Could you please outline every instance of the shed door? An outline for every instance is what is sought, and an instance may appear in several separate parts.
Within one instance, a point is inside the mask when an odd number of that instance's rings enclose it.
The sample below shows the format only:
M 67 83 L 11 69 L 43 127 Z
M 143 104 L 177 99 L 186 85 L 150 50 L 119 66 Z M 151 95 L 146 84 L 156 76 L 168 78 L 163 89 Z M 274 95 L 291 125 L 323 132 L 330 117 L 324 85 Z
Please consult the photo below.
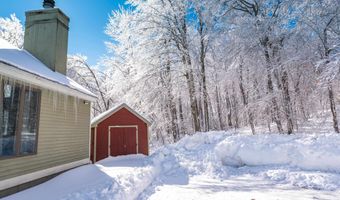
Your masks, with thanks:
M 111 156 L 125 155 L 132 154 L 136 154 L 137 152 L 137 131 L 135 127 L 114 127 L 110 128 L 110 150 Z

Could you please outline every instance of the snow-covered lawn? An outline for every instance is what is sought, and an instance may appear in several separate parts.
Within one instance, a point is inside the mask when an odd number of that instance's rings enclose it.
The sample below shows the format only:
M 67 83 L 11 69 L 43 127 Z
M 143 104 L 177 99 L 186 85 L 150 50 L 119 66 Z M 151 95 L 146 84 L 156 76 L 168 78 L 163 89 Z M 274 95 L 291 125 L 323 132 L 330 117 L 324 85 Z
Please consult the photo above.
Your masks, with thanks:
M 154 199 L 292 199 L 340 199 L 340 135 L 334 134 L 298 134 L 290 136 L 273 134 L 257 135 L 237 134 L 229 132 L 208 132 L 186 137 L 177 143 L 163 147 L 157 150 L 149 157 L 139 155 L 113 158 L 109 158 L 94 165 L 84 166 L 67 172 L 41 185 L 11 196 L 7 199 Z

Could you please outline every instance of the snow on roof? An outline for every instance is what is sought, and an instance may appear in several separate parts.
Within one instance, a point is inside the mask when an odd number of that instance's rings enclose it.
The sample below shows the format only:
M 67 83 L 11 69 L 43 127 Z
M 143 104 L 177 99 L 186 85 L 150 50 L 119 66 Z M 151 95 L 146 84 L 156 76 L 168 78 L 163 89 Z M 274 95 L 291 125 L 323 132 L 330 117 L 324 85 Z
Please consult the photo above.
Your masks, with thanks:
M 37 77 L 42 78 L 46 81 L 50 81 L 59 84 L 63 86 L 84 94 L 92 99 L 97 98 L 94 94 L 80 85 L 70 78 L 62 74 L 55 72 L 50 69 L 40 61 L 28 52 L 26 50 L 20 49 L 14 46 L 5 40 L 0 38 L 0 61 L 12 67 L 19 69 L 32 75 L 39 76 Z M 13 74 L 14 77 L 17 77 L 17 74 Z M 77 96 L 76 93 L 73 95 Z
M 146 123 L 146 124 L 150 125 L 151 123 L 146 119 L 135 111 L 130 107 L 127 104 L 123 103 L 104 112 L 95 117 L 91 120 L 91 127 L 93 127 L 97 125 L 104 120 L 121 109 L 121 108 L 125 108 L 135 115 L 140 119 Z

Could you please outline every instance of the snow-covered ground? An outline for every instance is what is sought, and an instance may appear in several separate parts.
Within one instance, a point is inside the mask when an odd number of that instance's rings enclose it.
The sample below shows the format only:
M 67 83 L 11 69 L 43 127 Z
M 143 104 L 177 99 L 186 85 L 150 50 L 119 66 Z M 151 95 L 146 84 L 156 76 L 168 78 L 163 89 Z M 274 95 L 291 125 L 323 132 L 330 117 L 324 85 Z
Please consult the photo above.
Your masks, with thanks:
M 142 199 L 263 199 L 340 199 L 340 135 L 319 133 L 315 134 L 296 134 L 291 136 L 274 134 L 251 135 L 232 132 L 210 132 L 206 133 L 199 133 L 184 138 L 174 145 L 168 145 L 157 150 L 149 157 L 139 155 L 113 158 L 109 158 L 94 165 L 83 166 L 65 173 L 41 185 L 11 196 L 5 199 Z
M 142 199 L 224 199 L 228 198 L 235 199 L 340 199 L 340 135 L 332 134 L 299 134 L 290 136 L 273 134 L 253 136 L 220 132 L 211 132 L 198 134 L 183 139 L 175 145 L 171 145 L 155 152 L 153 156 L 157 155 L 165 158 L 163 162 L 163 173 L 138 197 Z
M 47 182 L 35 187 L 5 198 L 6 199 L 20 199 L 25 200 L 29 199 L 40 200 L 67 199 L 71 200 L 76 199 L 135 199 L 153 179 L 156 171 L 153 165 L 148 164 L 146 156 L 140 155 L 132 155 L 128 156 L 125 156 L 113 158 L 108 158 L 99 162 L 95 165 L 86 165 L 66 172 Z

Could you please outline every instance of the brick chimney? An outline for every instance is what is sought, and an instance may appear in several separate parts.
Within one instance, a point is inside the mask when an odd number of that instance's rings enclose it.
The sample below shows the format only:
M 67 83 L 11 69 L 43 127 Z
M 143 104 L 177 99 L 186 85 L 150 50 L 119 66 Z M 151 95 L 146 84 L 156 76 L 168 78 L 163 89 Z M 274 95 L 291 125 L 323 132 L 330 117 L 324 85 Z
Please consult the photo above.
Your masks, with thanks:
M 67 53 L 68 41 L 69 19 L 60 9 L 51 7 L 45 7 L 46 9 L 31 11 L 26 12 L 25 36 L 24 39 L 24 49 L 25 49 L 37 58 L 52 70 L 60 73 L 66 75 Z

